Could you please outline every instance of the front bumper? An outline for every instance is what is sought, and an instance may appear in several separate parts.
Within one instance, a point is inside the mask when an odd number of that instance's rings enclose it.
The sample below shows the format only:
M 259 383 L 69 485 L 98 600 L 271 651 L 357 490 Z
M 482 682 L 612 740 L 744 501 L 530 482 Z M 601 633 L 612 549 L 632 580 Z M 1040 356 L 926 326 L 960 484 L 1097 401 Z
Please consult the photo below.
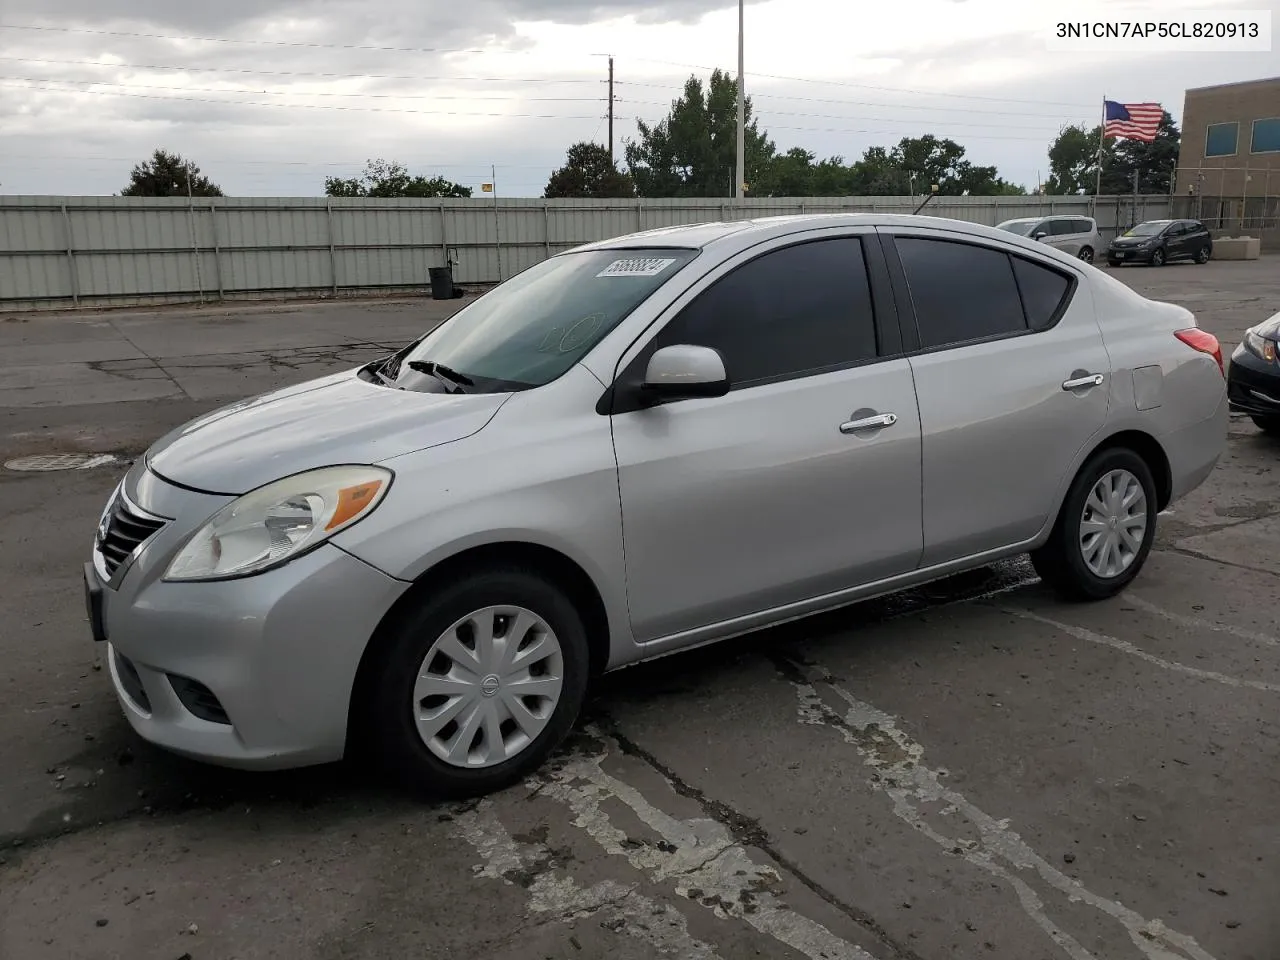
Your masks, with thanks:
M 1268 362 L 1252 354 L 1240 343 L 1232 354 L 1228 371 L 1228 396 L 1232 410 L 1257 416 L 1280 417 L 1280 364 Z
M 124 485 L 136 504 L 157 517 L 172 518 L 104 584 L 100 556 L 85 576 L 102 584 L 101 618 L 111 679 L 127 719 L 141 737 L 175 753 L 222 765 L 254 769 L 275 769 L 334 761 L 344 753 L 350 697 L 359 662 L 378 623 L 409 584 L 392 579 L 329 543 L 265 574 L 235 580 L 200 583 L 165 583 L 161 578 L 171 558 L 191 533 L 226 502 L 227 498 L 195 493 L 131 472 Z
M 1106 255 L 1109 264 L 1126 264 L 1130 263 L 1149 264 L 1155 247 L 1148 249 L 1127 248 L 1121 249 L 1109 248 Z

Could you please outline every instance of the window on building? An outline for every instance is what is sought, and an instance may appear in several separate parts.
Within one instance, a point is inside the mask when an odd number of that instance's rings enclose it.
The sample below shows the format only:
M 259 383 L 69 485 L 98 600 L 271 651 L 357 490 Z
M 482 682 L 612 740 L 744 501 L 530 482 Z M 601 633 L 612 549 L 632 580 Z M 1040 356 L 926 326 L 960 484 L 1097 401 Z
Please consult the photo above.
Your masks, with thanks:
M 1280 118 L 1259 119 L 1253 122 L 1251 149 L 1251 153 L 1280 152 Z
M 1210 124 L 1207 129 L 1205 157 L 1231 156 L 1237 152 L 1239 124 L 1235 122 Z

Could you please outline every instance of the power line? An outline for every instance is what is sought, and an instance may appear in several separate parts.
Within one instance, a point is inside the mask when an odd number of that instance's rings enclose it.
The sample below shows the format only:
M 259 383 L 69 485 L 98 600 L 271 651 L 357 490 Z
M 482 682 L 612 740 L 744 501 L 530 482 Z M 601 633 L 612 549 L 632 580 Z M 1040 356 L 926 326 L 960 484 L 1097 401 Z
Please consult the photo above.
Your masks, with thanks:
M 914 110 L 943 111 L 950 113 L 959 113 L 1004 116 L 1020 116 L 1046 118 L 1051 117 L 1042 111 L 1031 112 L 987 109 L 938 105 L 903 103 L 890 103 L 842 98 L 826 98 L 778 94 L 754 93 L 749 95 L 752 101 L 765 100 L 780 100 L 838 105 L 849 105 Z M 642 83 L 631 81 L 618 81 L 618 86 L 635 86 L 658 89 L 671 90 L 671 84 Z M 1059 119 L 1076 118 L 1081 114 L 1055 114 L 1051 116 Z
M 0 29 L 48 32 L 140 39 L 152 39 L 185 42 L 199 42 L 235 45 L 263 45 L 315 49 L 413 53 L 490 53 L 494 51 L 477 48 L 420 47 L 402 47 L 356 44 L 341 44 L 299 41 L 286 41 L 276 40 L 168 35 L 136 32 L 40 25 L 8 24 L 0 23 Z M 505 50 L 505 53 L 526 54 L 533 51 L 521 51 Z
M 580 84 L 601 85 L 604 81 L 595 78 L 537 78 L 513 76 L 392 75 L 378 74 L 305 71 L 287 71 L 244 68 L 191 66 L 157 64 L 113 63 L 91 60 L 19 57 L 0 57 L 0 62 L 12 62 L 86 66 L 135 70 L 168 70 L 193 73 L 227 73 L 247 75 L 302 77 L 333 79 L 360 79 L 437 82 L 486 82 Z
M 958 126 L 978 128 L 997 128 L 1027 130 L 1027 124 L 1003 124 L 973 121 L 939 121 L 921 118 L 904 118 L 822 114 L 765 109 L 754 111 L 753 117 L 758 118 L 766 115 L 815 119 L 820 119 L 904 123 L 927 126 Z M 620 102 L 640 105 L 661 107 L 666 105 L 657 102 L 624 100 Z M 1050 137 L 1055 131 L 1050 131 L 1045 134 Z
M 290 104 L 253 101 L 139 94 L 112 91 L 23 86 L 19 84 L 0 82 L 0 86 L 74 96 L 104 96 L 174 102 L 190 102 L 229 106 L 249 106 L 292 109 L 327 110 L 349 112 L 368 112 L 425 115 L 588 121 L 600 119 L 598 115 L 575 115 L 424 110 L 420 109 L 326 104 Z M 769 129 L 808 132 L 901 136 L 902 131 L 822 127 L 818 128 L 810 127 L 771 125 Z M 1012 140 L 1043 143 L 1044 137 L 1015 137 L 966 134 L 967 139 Z
M 26 86 L 15 83 L 0 83 L 4 87 L 76 96 L 105 96 L 162 101 L 203 103 L 216 105 L 269 107 L 281 109 L 298 109 L 327 110 L 365 113 L 370 112 L 427 115 L 562 120 L 595 120 L 597 116 L 459 111 L 448 111 L 366 106 L 350 106 L 330 104 L 291 104 L 178 96 L 165 96 L 98 90 L 69 90 L 65 88 L 36 87 Z
M 312 49 L 410 53 L 531 54 L 532 50 L 468 48 L 402 47 L 357 44 L 339 44 L 304 41 L 292 41 L 173 35 L 40 25 L 8 24 L 0 23 L 0 29 L 106 36 L 140 39 L 152 39 L 182 42 L 201 42 L 234 45 L 260 45 Z M 1015 98 L 921 90 L 840 80 L 828 80 L 751 71 L 746 73 L 749 77 L 822 85 L 829 85 L 907 94 L 1000 103 L 1065 106 L 1091 110 L 1094 105 L 1085 103 Z M 632 56 L 631 61 L 706 71 L 721 69 L 705 65 Z
M 545 102 L 600 102 L 604 97 L 526 97 L 515 95 L 457 95 L 370 93 L 354 93 L 295 91 L 280 91 L 240 88 L 216 88 L 173 86 L 125 83 L 95 80 L 80 80 L 61 78 L 38 78 L 0 75 L 0 79 L 33 83 L 53 83 L 183 92 L 219 93 L 282 96 L 363 98 L 402 100 L 409 99 L 440 100 L 461 100 Z
M 480 169 L 487 173 L 493 165 L 500 169 L 540 169 L 561 162 L 562 158 L 538 164 L 495 164 L 491 161 L 451 162 L 442 162 L 426 159 L 408 157 L 397 160 L 406 166 L 427 168 Z M 364 164 L 367 160 L 324 161 L 256 160 L 201 157 L 201 162 L 208 165 L 244 165 L 278 167 L 352 167 Z M 136 163 L 139 157 L 117 157 L 82 155 L 66 155 L 46 154 L 30 155 L 5 153 L 5 160 L 29 160 L 45 162 L 111 162 Z

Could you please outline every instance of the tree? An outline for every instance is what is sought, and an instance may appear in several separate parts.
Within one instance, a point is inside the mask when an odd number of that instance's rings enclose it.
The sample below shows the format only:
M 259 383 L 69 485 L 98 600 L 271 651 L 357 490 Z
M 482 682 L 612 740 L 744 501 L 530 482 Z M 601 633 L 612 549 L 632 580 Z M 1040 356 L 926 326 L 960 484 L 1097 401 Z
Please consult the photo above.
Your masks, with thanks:
M 682 96 L 673 101 L 669 115 L 654 126 L 638 120 L 639 140 L 626 142 L 625 159 L 639 197 L 727 197 L 735 194 L 737 81 L 727 72 L 715 69 L 706 87 L 695 75 L 687 79 Z M 746 98 L 745 158 L 748 193 L 757 192 L 750 186 L 762 178 L 777 149 L 757 127 L 750 98 Z
M 1026 193 L 1023 188 L 1002 180 L 994 166 L 976 166 L 964 159 L 965 148 L 952 140 L 928 134 L 918 138 L 904 138 L 889 152 L 889 160 L 905 175 L 914 174 L 914 183 L 921 193 L 930 192 L 933 184 L 939 185 L 938 195 L 961 195 L 966 192 L 972 195 L 1017 195 Z
M 346 179 L 331 177 L 325 179 L 325 195 L 333 197 L 403 198 L 403 197 L 426 198 L 448 197 L 469 198 L 472 194 L 472 189 L 440 177 L 411 176 L 403 165 L 397 162 L 378 159 L 367 161 L 365 169 L 359 177 Z
M 1169 193 L 1179 152 L 1180 132 L 1169 114 L 1164 112 L 1155 139 L 1150 143 L 1129 139 L 1108 138 L 1102 146 L 1102 194 L 1107 195 L 1133 192 L 1133 174 L 1139 172 L 1139 193 Z M 1088 129 L 1081 125 L 1064 127 L 1049 149 L 1050 179 L 1045 183 L 1046 192 L 1053 194 L 1093 194 L 1097 188 L 1099 146 L 1102 130 L 1100 124 Z
M 200 174 L 199 167 L 179 155 L 158 148 L 149 160 L 135 166 L 130 174 L 130 183 L 121 191 L 120 196 L 139 197 L 172 197 L 176 196 L 219 197 L 224 195 L 222 190 L 208 178 Z
M 564 166 L 552 173 L 544 192 L 545 198 L 629 198 L 635 196 L 635 188 L 630 176 L 618 170 L 611 158 L 608 149 L 600 145 L 584 141 L 574 144 L 568 149 Z

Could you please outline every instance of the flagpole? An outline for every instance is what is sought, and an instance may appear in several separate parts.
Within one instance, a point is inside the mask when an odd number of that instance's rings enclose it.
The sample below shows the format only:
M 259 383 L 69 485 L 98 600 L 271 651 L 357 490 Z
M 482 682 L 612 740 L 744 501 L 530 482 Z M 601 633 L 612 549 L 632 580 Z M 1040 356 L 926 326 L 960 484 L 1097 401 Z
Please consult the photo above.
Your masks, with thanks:
M 1095 199 L 1100 196 L 1102 167 L 1105 145 L 1106 105 L 1106 99 L 1105 94 L 1103 96 L 1097 171 L 1096 176 Z M 1097 201 L 1095 200 L 1095 217 Z

